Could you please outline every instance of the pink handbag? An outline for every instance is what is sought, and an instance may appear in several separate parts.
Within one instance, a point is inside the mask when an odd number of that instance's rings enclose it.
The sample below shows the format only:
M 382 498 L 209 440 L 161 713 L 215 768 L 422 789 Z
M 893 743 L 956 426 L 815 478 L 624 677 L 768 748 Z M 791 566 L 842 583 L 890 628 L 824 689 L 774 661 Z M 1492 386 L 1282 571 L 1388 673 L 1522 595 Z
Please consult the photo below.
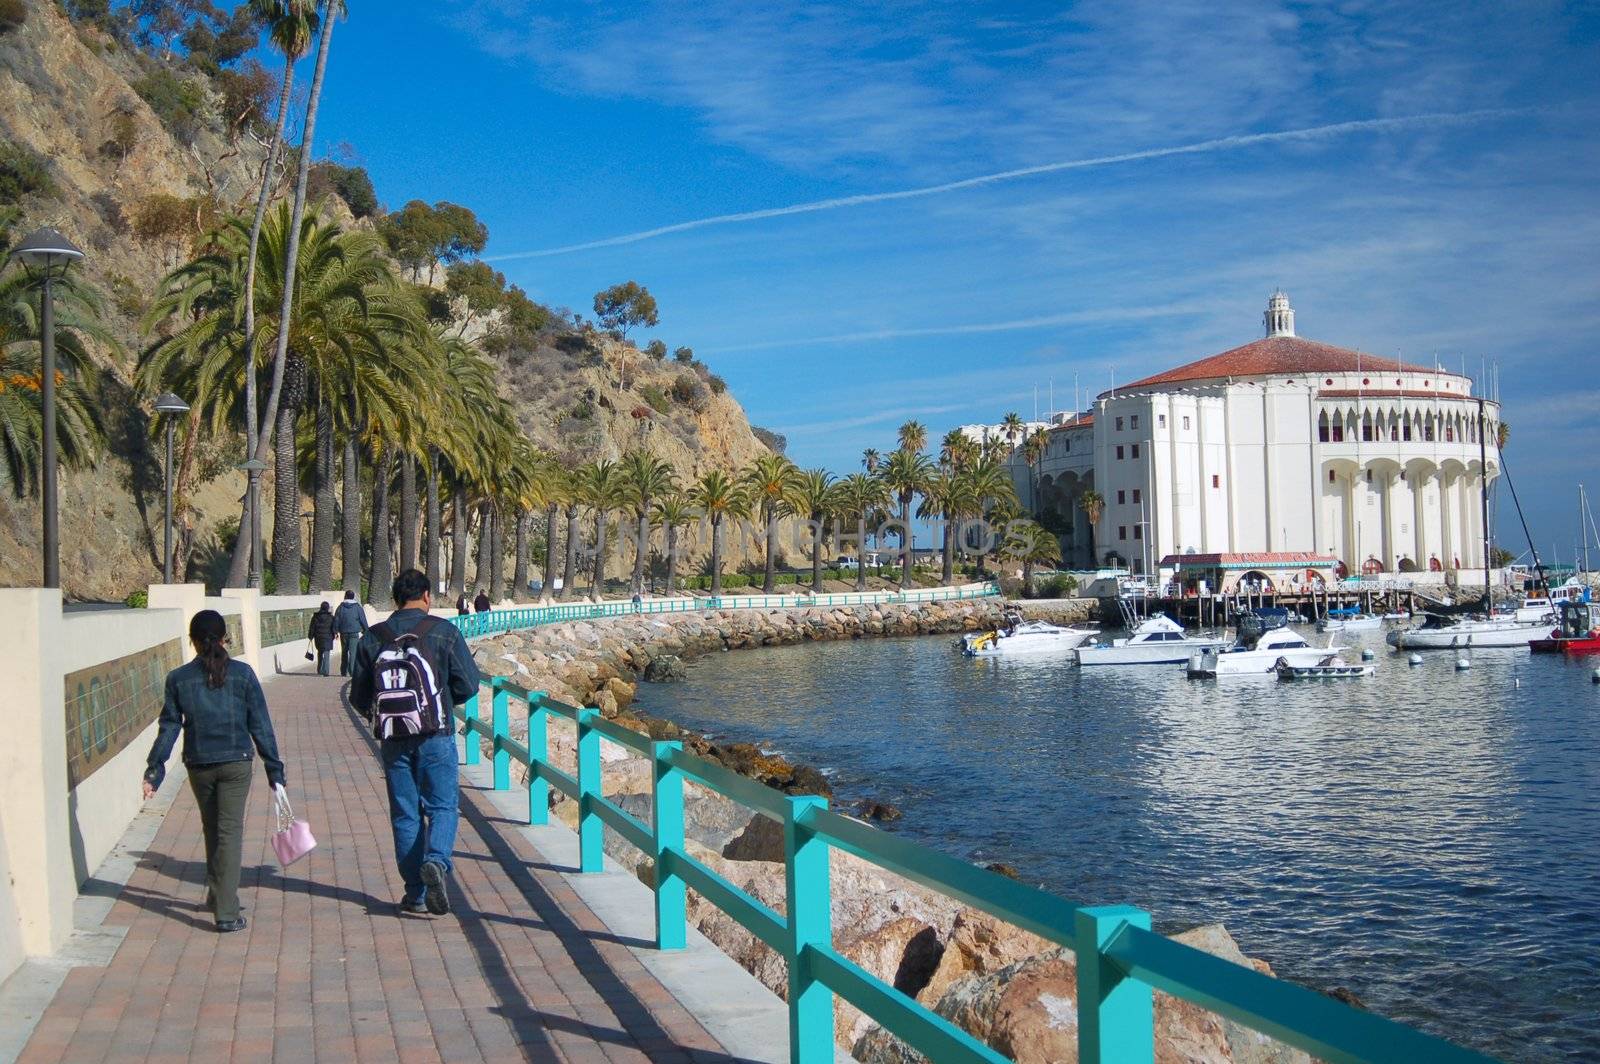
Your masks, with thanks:
M 317 844 L 309 825 L 305 820 L 295 818 L 284 788 L 280 784 L 273 787 L 274 814 L 276 822 L 276 829 L 270 840 L 274 852 L 281 865 L 286 868 L 313 850 Z

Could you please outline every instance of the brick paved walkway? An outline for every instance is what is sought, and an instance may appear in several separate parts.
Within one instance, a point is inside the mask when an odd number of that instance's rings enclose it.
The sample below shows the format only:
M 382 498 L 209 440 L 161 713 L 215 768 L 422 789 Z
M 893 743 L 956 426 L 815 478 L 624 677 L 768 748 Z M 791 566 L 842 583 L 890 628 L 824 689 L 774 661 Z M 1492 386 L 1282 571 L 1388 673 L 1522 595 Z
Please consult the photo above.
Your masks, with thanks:
M 461 826 L 456 846 L 450 917 L 399 916 L 394 907 L 402 888 L 393 861 L 383 782 L 373 747 L 340 700 L 341 680 L 282 675 L 267 690 L 297 812 L 309 818 L 319 842 L 317 851 L 285 872 L 277 867 L 267 845 L 267 788 L 259 771 L 252 789 L 241 896 L 250 925 L 246 932 L 218 936 L 203 908 L 204 856 L 197 810 L 186 784 L 106 922 L 130 928 L 109 967 L 73 969 L 34 1032 L 21 1061 L 448 1061 L 524 1058 L 541 1061 L 733 1061 L 583 903 L 558 872 L 502 821 L 481 793 L 463 780 Z

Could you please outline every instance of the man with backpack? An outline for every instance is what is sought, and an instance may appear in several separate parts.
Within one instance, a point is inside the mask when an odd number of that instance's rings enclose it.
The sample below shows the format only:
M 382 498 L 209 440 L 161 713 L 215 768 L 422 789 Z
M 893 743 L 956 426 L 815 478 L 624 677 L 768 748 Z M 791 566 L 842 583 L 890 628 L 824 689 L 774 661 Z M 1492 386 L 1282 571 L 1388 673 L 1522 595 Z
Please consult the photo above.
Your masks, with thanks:
M 340 668 L 342 677 L 349 677 L 352 673 L 354 653 L 358 638 L 367 631 L 368 626 L 364 607 L 356 599 L 356 593 L 352 590 L 346 590 L 344 599 L 334 612 L 333 627 L 340 640 Z
M 426 575 L 410 568 L 395 578 L 392 591 L 397 609 L 385 622 L 371 626 L 356 649 L 350 702 L 370 720 L 381 747 L 397 861 L 406 890 L 399 906 L 404 913 L 449 913 L 447 885 L 459 813 L 458 773 L 452 709 L 478 693 L 480 677 L 468 646 L 454 623 L 430 616 L 431 594 Z

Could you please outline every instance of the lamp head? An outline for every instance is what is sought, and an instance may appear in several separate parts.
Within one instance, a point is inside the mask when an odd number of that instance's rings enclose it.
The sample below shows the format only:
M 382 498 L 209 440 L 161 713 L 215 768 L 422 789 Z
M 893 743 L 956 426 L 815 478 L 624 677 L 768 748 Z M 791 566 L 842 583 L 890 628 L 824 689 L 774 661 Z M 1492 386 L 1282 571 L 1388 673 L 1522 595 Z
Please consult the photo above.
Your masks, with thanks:
M 166 415 L 177 415 L 189 412 L 190 406 L 172 392 L 164 392 L 155 399 L 154 408 L 158 413 Z
M 265 471 L 268 467 L 266 462 L 259 459 L 252 458 L 244 462 L 238 464 L 235 468 L 248 472 L 260 472 Z
M 17 259 L 28 269 L 49 273 L 59 268 L 63 273 L 68 266 L 83 259 L 85 253 L 58 230 L 50 227 L 44 227 L 31 232 L 11 250 L 10 257 Z

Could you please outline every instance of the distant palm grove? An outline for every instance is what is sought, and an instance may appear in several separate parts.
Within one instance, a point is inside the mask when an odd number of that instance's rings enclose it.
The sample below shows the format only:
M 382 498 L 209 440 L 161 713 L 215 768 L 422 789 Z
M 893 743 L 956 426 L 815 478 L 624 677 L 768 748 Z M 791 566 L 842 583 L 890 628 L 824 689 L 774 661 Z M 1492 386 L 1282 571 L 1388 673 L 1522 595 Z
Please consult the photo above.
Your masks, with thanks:
M 952 430 L 930 456 L 927 429 L 909 420 L 885 453 L 869 449 L 848 476 L 795 466 L 776 439 L 745 468 L 681 472 L 640 439 L 614 459 L 548 451 L 534 444 L 502 389 L 499 359 L 552 334 L 604 337 L 657 364 L 670 357 L 662 340 L 634 348 L 628 331 L 659 324 L 650 292 L 631 280 L 594 295 L 594 321 L 540 306 L 479 259 L 489 234 L 467 207 L 416 201 L 384 214 L 361 168 L 312 162 L 312 143 L 334 25 L 346 13 L 343 0 L 252 0 L 227 17 L 178 4 L 66 5 L 70 14 L 141 45 L 154 71 L 185 62 L 225 88 L 244 73 L 240 58 L 263 37 L 283 62 L 270 78 L 255 64 L 247 120 L 266 149 L 258 186 L 240 203 L 150 197 L 134 223 L 182 250 L 140 315 L 143 340 L 131 382 L 143 405 L 169 390 L 190 405 L 179 427 L 173 487 L 181 508 L 200 482 L 232 467 L 253 470 L 212 579 L 280 591 L 351 589 L 381 600 L 397 571 L 415 566 L 452 594 L 483 588 L 493 601 L 528 597 L 537 570 L 542 597 L 603 594 L 611 571 L 627 594 L 704 590 L 715 596 L 758 577 L 724 573 L 730 536 L 748 536 L 764 557 L 759 582 L 768 594 L 807 575 L 782 572 L 791 556 L 809 559 L 812 591 L 837 578 L 868 587 L 868 554 L 891 549 L 897 565 L 877 575 L 905 587 L 913 582 L 912 527 L 919 522 L 937 531 L 940 582 L 1001 557 L 1030 572 L 1061 557 L 1055 537 L 1022 516 L 1005 458 L 1020 445 L 1031 469 L 1044 441 L 1020 438 L 1020 418 L 985 445 Z M 36 493 L 39 473 L 38 284 L 19 270 L 0 277 L 0 450 L 16 493 Z M 58 435 L 63 464 L 90 466 L 109 443 L 94 401 L 100 372 L 119 358 L 102 318 L 106 298 L 83 279 L 56 286 L 61 359 Z M 285 142 L 297 59 L 316 54 L 297 146 Z M 726 387 L 681 346 L 683 399 Z M 175 573 L 205 575 L 192 534 L 182 534 L 173 547 Z M 699 558 L 682 549 L 691 528 L 710 544 Z M 262 536 L 270 487 L 271 535 Z

